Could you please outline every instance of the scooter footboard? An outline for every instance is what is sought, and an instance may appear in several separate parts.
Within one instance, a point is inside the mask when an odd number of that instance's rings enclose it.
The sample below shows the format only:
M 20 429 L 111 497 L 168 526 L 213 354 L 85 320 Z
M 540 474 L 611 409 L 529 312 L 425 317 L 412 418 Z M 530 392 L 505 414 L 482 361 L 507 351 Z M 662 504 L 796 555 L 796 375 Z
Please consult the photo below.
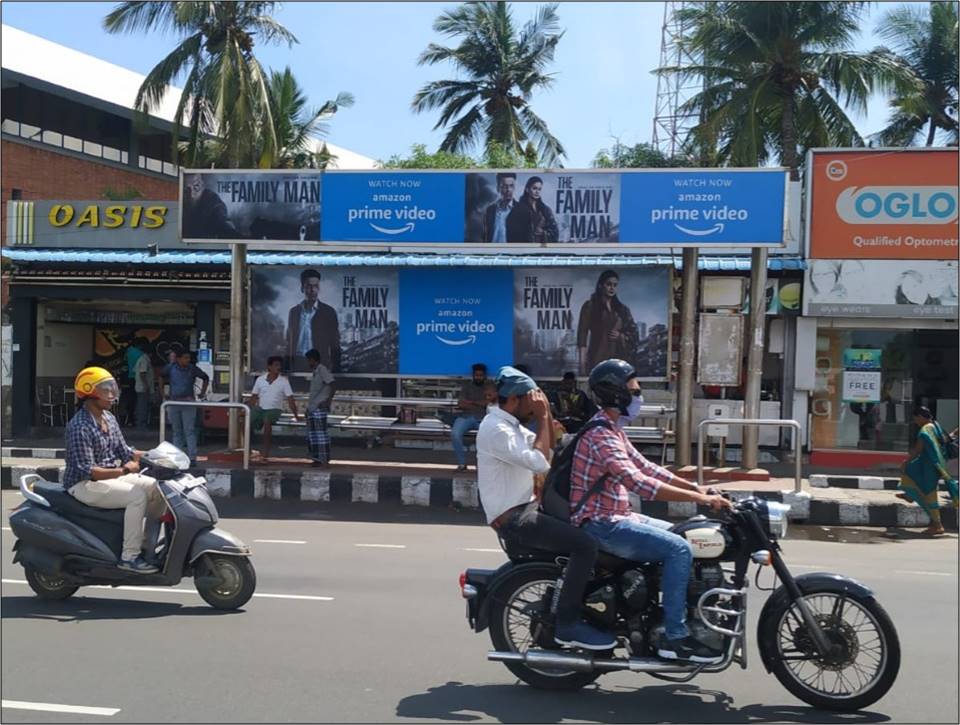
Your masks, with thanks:
M 11 529 L 21 543 L 21 548 L 27 545 L 59 557 L 66 555 L 77 555 L 113 564 L 117 562 L 117 556 L 104 542 L 78 525 L 54 512 L 39 506 L 29 505 L 18 509 L 11 514 L 9 519 Z

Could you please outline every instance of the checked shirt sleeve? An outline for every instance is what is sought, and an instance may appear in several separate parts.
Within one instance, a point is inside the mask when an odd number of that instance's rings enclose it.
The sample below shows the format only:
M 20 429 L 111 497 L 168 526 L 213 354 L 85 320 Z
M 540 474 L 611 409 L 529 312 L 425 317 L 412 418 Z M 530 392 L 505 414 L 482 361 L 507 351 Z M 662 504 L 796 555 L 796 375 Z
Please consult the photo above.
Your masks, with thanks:
M 80 476 L 80 480 L 87 480 L 91 478 L 92 469 L 97 466 L 92 436 L 92 432 L 88 426 L 78 426 L 68 427 L 67 443 L 67 454 Z
M 618 479 L 622 485 L 638 494 L 641 498 L 648 499 L 654 498 L 663 480 L 653 474 L 656 472 L 648 467 L 645 471 L 634 458 L 617 433 L 600 428 L 590 440 L 591 457 L 604 462 L 605 472 L 613 478 Z

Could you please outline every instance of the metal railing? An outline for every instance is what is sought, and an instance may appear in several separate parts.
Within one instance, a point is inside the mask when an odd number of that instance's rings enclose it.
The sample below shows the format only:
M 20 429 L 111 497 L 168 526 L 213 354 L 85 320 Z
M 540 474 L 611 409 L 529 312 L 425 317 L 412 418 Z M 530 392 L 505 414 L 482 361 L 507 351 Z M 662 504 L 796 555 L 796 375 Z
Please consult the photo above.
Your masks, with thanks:
M 243 470 L 249 470 L 251 438 L 251 418 L 249 406 L 243 403 L 229 402 L 197 401 L 164 401 L 160 407 L 160 442 L 165 442 L 166 407 L 216 408 L 237 409 L 243 410 L 245 414 L 243 448 Z
M 795 492 L 801 493 L 802 469 L 802 463 L 800 447 L 801 429 L 800 423 L 794 420 L 772 419 L 713 418 L 703 419 L 698 425 L 697 438 L 697 469 L 698 484 L 702 486 L 704 482 L 703 462 L 704 446 L 704 428 L 709 425 L 758 425 L 775 426 L 779 428 L 789 427 L 795 430 L 795 435 L 793 436 L 795 465 Z

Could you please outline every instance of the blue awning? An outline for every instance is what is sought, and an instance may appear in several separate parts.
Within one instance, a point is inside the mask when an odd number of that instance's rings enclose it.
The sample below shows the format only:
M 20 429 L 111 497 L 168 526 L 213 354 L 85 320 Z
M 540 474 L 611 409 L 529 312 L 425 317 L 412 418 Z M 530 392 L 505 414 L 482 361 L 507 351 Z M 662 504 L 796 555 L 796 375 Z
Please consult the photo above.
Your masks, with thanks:
M 255 265 L 278 265 L 336 267 L 386 266 L 397 267 L 626 267 L 674 265 L 679 270 L 682 266 L 682 255 L 549 255 L 409 254 L 400 253 L 386 254 L 332 253 L 306 252 L 247 252 L 248 263 Z M 140 251 L 101 250 L 27 249 L 4 247 L 0 254 L 11 261 L 74 264 L 161 265 L 230 265 L 230 251 L 161 251 L 154 255 Z M 750 256 L 708 256 L 700 255 L 698 269 L 705 271 L 742 272 L 750 270 Z M 804 259 L 798 256 L 769 256 L 768 269 L 772 271 L 801 270 L 807 268 Z

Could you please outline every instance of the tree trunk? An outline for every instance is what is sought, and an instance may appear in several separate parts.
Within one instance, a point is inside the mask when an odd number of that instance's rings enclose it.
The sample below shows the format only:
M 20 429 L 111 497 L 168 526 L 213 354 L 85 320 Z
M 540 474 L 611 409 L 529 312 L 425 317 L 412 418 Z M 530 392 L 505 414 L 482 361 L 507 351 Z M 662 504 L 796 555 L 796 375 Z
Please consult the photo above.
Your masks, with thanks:
M 790 91 L 781 102 L 782 109 L 781 118 L 781 131 L 782 161 L 783 165 L 790 169 L 790 177 L 792 181 L 799 181 L 799 156 L 797 152 L 797 134 L 795 125 L 794 104 L 794 94 Z
M 931 117 L 930 122 L 930 126 L 927 138 L 926 146 L 928 147 L 933 146 L 935 138 L 937 127 L 937 123 L 935 118 Z

